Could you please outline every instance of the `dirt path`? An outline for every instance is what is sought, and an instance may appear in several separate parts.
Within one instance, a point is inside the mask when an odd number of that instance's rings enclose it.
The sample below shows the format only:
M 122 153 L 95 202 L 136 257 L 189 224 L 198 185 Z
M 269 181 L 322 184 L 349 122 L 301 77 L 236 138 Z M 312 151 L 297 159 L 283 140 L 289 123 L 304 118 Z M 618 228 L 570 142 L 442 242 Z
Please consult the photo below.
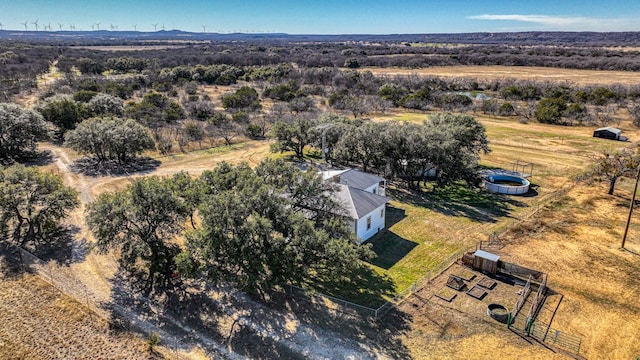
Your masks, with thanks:
M 52 155 L 55 168 L 61 173 L 66 184 L 75 188 L 80 194 L 81 206 L 70 215 L 68 221 L 78 228 L 73 245 L 71 270 L 87 291 L 92 303 L 111 303 L 113 279 L 117 265 L 115 259 L 109 255 L 100 255 L 87 251 L 87 247 L 94 241 L 87 227 L 84 217 L 84 210 L 87 204 L 102 192 L 124 187 L 133 178 L 152 175 L 168 176 L 181 171 L 186 171 L 193 175 L 197 175 L 223 161 L 234 163 L 245 162 L 256 164 L 269 152 L 268 142 L 249 142 L 236 150 L 212 155 L 205 152 L 197 152 L 192 156 L 186 157 L 179 155 L 162 158 L 162 163 L 156 170 L 143 174 L 132 174 L 128 176 L 112 176 L 92 177 L 83 175 L 73 171 L 72 166 L 77 157 L 67 149 L 49 144 L 41 144 L 40 149 L 49 151 Z M 374 347 L 340 338 L 316 326 L 304 323 L 291 314 L 284 314 L 257 304 L 234 290 L 221 294 L 210 293 L 210 296 L 227 299 L 216 303 L 222 313 L 216 320 L 219 333 L 229 333 L 230 336 L 241 328 L 252 333 L 255 338 L 264 339 L 286 348 L 293 354 L 300 357 L 319 359 L 379 359 L 390 358 L 376 352 Z M 176 321 L 173 326 L 190 335 L 188 345 L 192 347 L 201 346 L 211 353 L 228 358 L 242 358 L 229 348 L 217 342 L 201 330 Z M 115 308 L 121 316 L 135 320 L 137 327 L 147 332 L 153 332 L 157 327 L 152 323 L 124 308 L 117 306 Z M 107 316 L 104 310 L 95 309 Z

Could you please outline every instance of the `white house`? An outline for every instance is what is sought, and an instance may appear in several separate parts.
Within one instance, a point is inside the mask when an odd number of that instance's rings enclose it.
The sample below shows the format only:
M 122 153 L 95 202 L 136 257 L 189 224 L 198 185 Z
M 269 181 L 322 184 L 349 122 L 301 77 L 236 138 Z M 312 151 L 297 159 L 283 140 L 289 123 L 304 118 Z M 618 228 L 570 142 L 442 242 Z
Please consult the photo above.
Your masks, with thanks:
M 335 195 L 339 203 L 343 205 L 344 213 L 349 219 L 349 224 L 362 243 L 380 231 L 385 228 L 386 203 L 389 201 L 385 196 L 385 186 L 386 182 L 383 178 L 354 169 L 348 169 L 346 170 L 331 170 L 322 172 L 323 180 L 335 182 L 338 186 Z

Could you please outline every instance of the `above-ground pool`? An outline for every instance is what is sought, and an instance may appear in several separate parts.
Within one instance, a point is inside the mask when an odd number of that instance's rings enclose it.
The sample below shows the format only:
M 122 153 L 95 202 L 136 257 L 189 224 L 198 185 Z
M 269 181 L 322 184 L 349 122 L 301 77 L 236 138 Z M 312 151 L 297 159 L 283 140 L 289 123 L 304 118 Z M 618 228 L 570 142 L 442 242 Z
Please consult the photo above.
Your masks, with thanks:
M 492 174 L 485 177 L 485 185 L 486 189 L 492 192 L 505 194 L 518 195 L 524 194 L 529 191 L 530 183 L 527 179 L 515 175 L 499 174 Z

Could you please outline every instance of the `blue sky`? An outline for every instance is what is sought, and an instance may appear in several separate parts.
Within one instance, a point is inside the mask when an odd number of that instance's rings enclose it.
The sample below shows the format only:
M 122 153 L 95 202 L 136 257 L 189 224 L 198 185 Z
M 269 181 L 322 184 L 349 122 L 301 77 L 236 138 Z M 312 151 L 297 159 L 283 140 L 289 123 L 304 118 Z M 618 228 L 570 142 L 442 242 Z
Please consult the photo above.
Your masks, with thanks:
M 207 32 L 283 32 L 293 34 L 370 34 L 535 31 L 640 31 L 640 1 L 537 0 L 521 1 L 486 0 L 466 1 L 398 0 L 394 1 L 368 0 L 322 0 L 310 2 L 285 0 L 255 1 L 229 0 L 185 0 L 179 1 L 157 0 L 0 0 L 0 19 L 3 29 L 24 30 L 23 22 L 28 21 L 28 30 L 36 30 L 33 22 L 38 21 L 40 31 L 46 25 L 51 25 L 52 30 L 62 29 L 69 30 L 71 23 L 79 30 L 97 29 L 108 30 L 112 25 L 120 30 L 133 30 L 135 24 L 138 31 L 154 31 L 153 23 L 159 31 L 164 24 L 166 30 L 175 29 L 200 32 L 205 24 Z

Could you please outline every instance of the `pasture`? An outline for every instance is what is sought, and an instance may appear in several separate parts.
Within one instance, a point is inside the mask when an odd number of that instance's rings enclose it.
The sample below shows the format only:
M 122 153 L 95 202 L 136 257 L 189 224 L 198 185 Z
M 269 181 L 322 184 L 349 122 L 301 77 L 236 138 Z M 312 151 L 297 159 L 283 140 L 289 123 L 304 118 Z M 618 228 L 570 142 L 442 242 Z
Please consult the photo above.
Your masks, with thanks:
M 619 240 L 625 219 L 632 186 L 630 181 L 621 181 L 614 196 L 607 196 L 604 185 L 576 183 L 575 179 L 588 167 L 593 156 L 605 150 L 619 149 L 632 144 L 592 138 L 593 127 L 567 127 L 519 122 L 513 118 L 476 115 L 486 127 L 492 152 L 481 157 L 482 167 L 511 170 L 515 161 L 533 163 L 532 191 L 528 196 L 518 197 L 490 194 L 481 190 L 453 187 L 416 193 L 408 191 L 400 181 L 391 185 L 387 194 L 392 198 L 387 213 L 388 230 L 370 241 L 378 257 L 371 261 L 370 268 L 381 277 L 390 281 L 393 289 L 375 293 L 377 283 L 369 282 L 371 292 L 334 294 L 368 306 L 378 306 L 386 299 L 404 290 L 452 254 L 472 247 L 478 241 L 498 232 L 505 245 L 503 256 L 509 261 L 548 272 L 551 287 L 565 296 L 552 326 L 583 338 L 584 344 L 582 355 L 591 358 L 609 357 L 632 358 L 640 353 L 637 330 L 640 326 L 640 310 L 635 304 L 640 286 L 636 276 L 640 259 L 640 224 L 632 224 L 627 252 L 619 250 Z M 533 346 L 480 314 L 459 313 L 430 298 L 432 289 L 426 288 L 424 294 L 418 293 L 428 301 L 421 309 L 402 304 L 400 310 L 408 315 L 408 330 L 388 336 L 400 341 L 414 358 L 473 358 L 496 355 L 496 349 L 502 349 L 505 357 L 524 356 L 535 358 L 558 356 L 539 346 Z M 565 81 L 572 84 L 639 83 L 640 75 L 627 72 L 608 72 L 518 67 L 472 67 L 466 66 L 415 70 L 369 69 L 377 75 L 409 74 L 474 77 L 489 79 L 515 78 L 542 81 Z M 247 141 L 233 146 L 200 150 L 166 156 L 148 154 L 162 163 L 148 174 L 169 175 L 184 170 L 196 175 L 222 161 L 236 163 L 244 160 L 253 166 L 269 155 L 269 143 L 265 141 Z M 91 198 L 102 192 L 122 188 L 129 180 L 125 177 L 112 176 L 89 178 L 80 174 L 68 174 L 67 180 Z M 41 293 L 42 284 L 15 282 L 17 288 L 36 290 L 11 293 L 12 301 L 27 305 L 31 295 L 57 301 Z M 374 117 L 373 121 L 424 121 L 429 115 L 425 113 L 393 111 L 387 114 Z M 110 338 L 127 352 L 142 346 L 139 339 Z M 640 132 L 625 119 L 619 126 L 632 141 L 640 140 Z M 57 317 L 82 324 L 86 315 L 69 314 L 64 308 Z M 230 88 L 209 86 L 205 92 L 216 98 Z M 82 270 L 98 271 L 99 263 L 90 255 Z M 29 352 L 31 348 L 19 348 L 20 344 L 3 342 L 13 351 Z M 12 316 L 10 326 L 15 327 L 25 320 L 20 316 Z M 83 215 L 80 209 L 71 219 L 81 225 Z M 229 315 L 225 329 L 232 332 L 235 321 Z M 109 288 L 104 288 L 104 296 L 110 296 Z M 338 324 L 328 329 L 339 332 Z M 624 120 L 625 113 L 614 115 Z
M 571 85 L 610 85 L 614 84 L 635 85 L 640 82 L 640 73 L 636 72 L 622 71 L 584 70 L 525 66 L 503 66 L 499 65 L 481 66 L 436 66 L 418 69 L 384 68 L 361 68 L 360 71 L 370 71 L 375 75 L 407 75 L 434 76 L 450 78 L 461 78 L 478 79 L 486 81 L 513 79 L 518 80 L 527 80 L 541 82 L 565 83 Z

